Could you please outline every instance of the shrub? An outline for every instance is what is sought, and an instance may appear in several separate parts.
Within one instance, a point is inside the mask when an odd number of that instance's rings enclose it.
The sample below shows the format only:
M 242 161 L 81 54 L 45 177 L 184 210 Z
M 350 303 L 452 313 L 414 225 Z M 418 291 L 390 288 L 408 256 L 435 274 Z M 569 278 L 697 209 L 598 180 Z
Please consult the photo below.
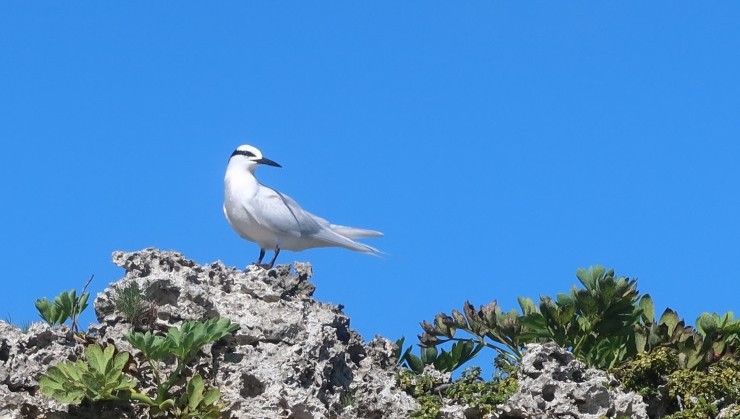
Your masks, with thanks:
M 515 309 L 504 313 L 495 300 L 476 309 L 469 301 L 465 303 L 462 311 L 454 310 L 450 314 L 438 313 L 433 322 L 421 322 L 423 333 L 420 337 L 421 355 L 417 360 L 409 351 L 399 355 L 412 370 L 417 371 L 420 363 L 438 365 L 447 370 L 454 370 L 473 357 L 484 347 L 497 351 L 497 364 L 506 369 L 514 367 L 521 359 L 524 345 L 528 343 L 554 341 L 591 366 L 603 369 L 611 368 L 642 353 L 661 347 L 671 348 L 677 352 L 679 364 L 685 368 L 701 370 L 723 358 L 735 358 L 740 346 L 740 320 L 735 320 L 731 311 L 723 315 L 704 313 L 697 319 L 696 328 L 686 326 L 673 310 L 666 309 L 659 321 L 655 322 L 653 301 L 647 293 L 640 297 L 636 287 L 636 280 L 615 276 L 614 271 L 597 266 L 587 270 L 579 269 L 576 274 L 584 289 L 573 288 L 569 294 L 561 293 L 555 298 L 543 295 L 538 306 L 529 298 L 518 298 L 521 313 Z M 449 352 L 431 349 L 452 342 L 453 349 Z
M 461 378 L 450 383 L 440 383 L 433 377 L 426 373 L 418 374 L 406 369 L 399 371 L 398 378 L 399 386 L 409 394 L 413 396 L 420 405 L 420 409 L 411 414 L 411 418 L 428 419 L 436 419 L 442 406 L 446 403 L 451 403 L 465 405 L 477 409 L 481 416 L 493 413 L 496 406 L 506 401 L 519 388 L 516 381 L 512 376 L 501 379 L 496 379 L 486 382 L 480 376 L 482 370 L 478 367 L 473 367 L 465 370 L 462 374 Z
M 147 300 L 138 283 L 131 282 L 125 286 L 117 289 L 113 300 L 116 311 L 123 316 L 126 321 L 135 327 L 148 322 L 145 318 L 154 308 L 152 304 Z
M 124 370 L 130 356 L 127 352 L 116 353 L 114 345 L 109 345 L 104 348 L 96 344 L 89 345 L 85 352 L 87 361 L 66 362 L 50 367 L 40 380 L 41 393 L 65 403 L 78 404 L 83 400 L 95 401 L 108 400 L 140 403 L 150 407 L 154 414 L 168 412 L 176 417 L 210 419 L 220 417 L 224 406 L 219 403 L 220 391 L 216 388 L 206 388 L 202 377 L 196 373 L 187 379 L 184 389 L 173 390 L 189 365 L 203 346 L 216 341 L 237 330 L 239 326 L 226 319 L 216 319 L 199 322 L 186 322 L 179 328 L 170 328 L 165 336 L 155 335 L 150 332 L 143 333 L 133 332 L 125 336 L 132 346 L 140 351 L 151 368 L 157 394 L 150 394 L 137 390 L 138 381 Z M 175 361 L 175 369 L 166 375 L 161 362 L 172 357 Z M 144 383 L 144 389 L 151 383 Z
M 64 291 L 54 298 L 53 303 L 45 298 L 35 300 L 35 305 L 42 319 L 46 321 L 51 326 L 64 324 L 67 320 L 71 320 L 71 327 L 73 331 L 78 332 L 78 326 L 77 322 L 80 315 L 88 305 L 89 292 L 85 291 L 93 279 L 92 275 L 83 287 L 79 297 L 76 295 L 76 290 Z

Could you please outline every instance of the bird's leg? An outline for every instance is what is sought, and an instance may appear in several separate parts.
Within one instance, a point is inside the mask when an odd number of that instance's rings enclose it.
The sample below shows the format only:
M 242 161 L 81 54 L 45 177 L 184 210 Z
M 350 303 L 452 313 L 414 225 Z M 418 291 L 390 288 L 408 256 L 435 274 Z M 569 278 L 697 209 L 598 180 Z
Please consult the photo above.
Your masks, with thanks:
M 267 264 L 266 264 L 262 266 L 266 269 L 271 269 L 273 266 L 280 252 L 280 249 L 277 245 L 274 250 L 274 255 L 271 261 Z
M 259 257 L 256 263 L 254 264 L 257 266 L 261 266 L 262 261 L 265 255 L 265 249 L 262 249 L 261 247 Z

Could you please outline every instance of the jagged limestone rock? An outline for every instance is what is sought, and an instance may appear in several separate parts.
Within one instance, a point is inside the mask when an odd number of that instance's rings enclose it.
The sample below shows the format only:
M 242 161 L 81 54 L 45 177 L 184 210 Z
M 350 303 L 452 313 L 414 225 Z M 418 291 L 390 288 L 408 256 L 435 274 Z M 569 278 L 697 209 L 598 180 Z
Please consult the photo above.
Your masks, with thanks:
M 74 343 L 71 331 L 66 327 L 52 328 L 44 323 L 34 323 L 25 334 L 18 328 L 0 320 L 0 401 L 0 418 L 19 418 L 23 415 L 32 415 L 37 410 L 38 386 L 37 377 L 46 371 L 49 364 L 68 359 L 75 360 L 82 352 L 82 347 L 77 347 Z M 42 403 L 52 409 L 61 409 L 63 405 L 52 400 L 46 400 Z
M 317 302 L 312 297 L 315 286 L 308 280 L 311 275 L 311 265 L 280 266 L 269 271 L 250 266 L 246 271 L 229 268 L 218 262 L 208 265 L 199 265 L 178 253 L 148 249 L 133 253 L 114 252 L 113 261 L 127 271 L 124 277 L 98 295 L 94 304 L 99 323 L 89 330 L 103 342 L 114 341 L 120 350 L 132 350 L 121 337 L 133 328 L 115 308 L 114 297 L 119 289 L 134 281 L 155 307 L 148 320 L 136 327 L 153 330 L 163 330 L 189 320 L 201 320 L 218 316 L 232 320 L 240 325 L 240 330 L 216 343 L 205 347 L 194 369 L 222 391 L 222 400 L 229 404 L 227 417 L 236 418 L 402 418 L 418 407 L 415 401 L 396 386 L 392 342 L 378 337 L 367 345 L 358 333 L 349 328 L 349 320 L 342 312 L 341 307 Z M 96 408 L 104 410 L 97 418 L 146 418 L 146 412 L 101 404 L 80 408 L 69 408 L 42 396 L 38 390 L 38 377 L 50 365 L 79 356 L 84 348 L 67 330 L 40 327 L 41 336 L 32 329 L 27 338 L 6 338 L 13 333 L 3 333 L 0 343 L 0 397 L 14 391 L 18 396 L 0 414 L 0 418 L 60 418 L 83 417 Z M 29 341 L 41 342 L 51 348 L 41 356 L 39 348 L 29 353 Z
M 201 320 L 217 316 L 228 318 L 240 325 L 240 330 L 215 344 L 206 346 L 193 369 L 222 390 L 230 418 L 337 418 L 406 418 L 420 406 L 397 386 L 393 343 L 379 336 L 367 344 L 349 326 L 349 320 L 339 307 L 314 301 L 310 265 L 281 266 L 269 271 L 251 267 L 244 271 L 227 267 L 219 262 L 201 266 L 178 253 L 147 249 L 139 252 L 114 254 L 114 262 L 126 270 L 125 276 L 98 295 L 94 303 L 99 324 L 90 327 L 91 336 L 104 343 L 115 342 L 120 350 L 133 350 L 122 337 L 134 327 L 114 308 L 117 291 L 134 282 L 153 304 L 136 328 L 161 331 L 189 320 Z M 592 418 L 625 416 L 638 419 L 647 418 L 644 404 L 639 396 L 621 392 L 611 378 L 601 371 L 587 368 L 566 351 L 553 344 L 528 346 L 519 377 L 520 389 L 494 416 L 501 419 L 561 417 Z M 41 396 L 37 379 L 49 366 L 65 360 L 75 360 L 83 354 L 84 344 L 65 327 L 53 328 L 38 322 L 25 334 L 15 327 L 0 321 L 0 419 L 32 418 L 55 419 L 88 418 L 148 418 L 147 410 L 118 404 L 100 403 L 71 407 Z M 442 406 L 440 418 L 476 418 L 476 411 L 464 406 Z M 147 373 L 141 358 L 134 358 L 140 372 Z
M 528 344 L 518 373 L 519 389 L 506 403 L 499 407 L 499 411 L 495 417 L 501 419 L 557 418 L 592 419 L 626 417 L 633 419 L 647 419 L 646 406 L 641 397 L 633 393 L 626 393 L 618 388 L 618 382 L 604 372 L 593 368 L 587 368 L 585 364 L 577 359 L 569 352 L 553 343 L 543 344 Z

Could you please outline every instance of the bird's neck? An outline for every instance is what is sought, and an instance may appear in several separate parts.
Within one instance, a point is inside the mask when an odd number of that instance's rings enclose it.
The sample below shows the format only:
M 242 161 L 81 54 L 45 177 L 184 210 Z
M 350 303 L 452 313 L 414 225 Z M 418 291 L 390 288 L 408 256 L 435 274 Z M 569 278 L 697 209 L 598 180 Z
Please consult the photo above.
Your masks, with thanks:
M 259 187 L 259 183 L 252 172 L 245 167 L 228 167 L 225 176 L 225 188 L 229 191 L 237 191 L 241 193 L 248 193 L 251 191 L 255 191 Z

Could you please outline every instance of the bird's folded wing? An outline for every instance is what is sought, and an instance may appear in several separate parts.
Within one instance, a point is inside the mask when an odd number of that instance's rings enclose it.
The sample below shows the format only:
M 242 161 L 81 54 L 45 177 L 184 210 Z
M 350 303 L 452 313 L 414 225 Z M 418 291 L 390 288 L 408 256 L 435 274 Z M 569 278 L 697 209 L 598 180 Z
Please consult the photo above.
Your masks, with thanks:
M 321 219 L 317 219 L 311 214 L 304 210 L 292 199 L 286 195 L 267 187 L 261 186 L 258 197 L 252 201 L 252 211 L 250 211 L 257 222 L 270 230 L 290 236 L 298 237 L 311 235 L 318 232 L 323 228 L 319 221 L 325 221 Z

